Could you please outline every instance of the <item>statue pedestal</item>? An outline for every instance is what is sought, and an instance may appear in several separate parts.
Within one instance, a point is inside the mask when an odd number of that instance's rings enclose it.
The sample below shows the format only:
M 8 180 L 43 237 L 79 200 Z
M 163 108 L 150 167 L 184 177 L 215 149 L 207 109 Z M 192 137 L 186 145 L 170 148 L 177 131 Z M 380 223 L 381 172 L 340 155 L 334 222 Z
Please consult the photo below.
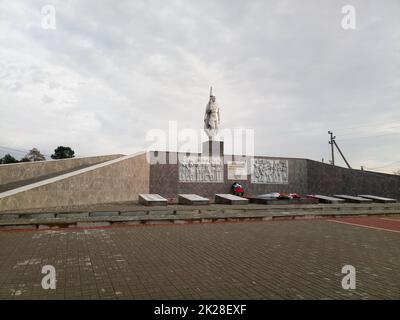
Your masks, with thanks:
M 223 141 L 219 141 L 209 140 L 202 143 L 202 156 L 222 157 L 224 154 L 224 143 Z

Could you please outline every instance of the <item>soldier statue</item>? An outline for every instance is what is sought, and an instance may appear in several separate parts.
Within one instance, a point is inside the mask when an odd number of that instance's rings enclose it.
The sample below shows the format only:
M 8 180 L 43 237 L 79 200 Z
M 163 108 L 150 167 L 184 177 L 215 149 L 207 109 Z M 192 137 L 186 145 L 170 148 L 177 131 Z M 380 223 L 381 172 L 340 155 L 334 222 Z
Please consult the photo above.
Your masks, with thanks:
M 211 86 L 210 92 L 210 96 L 209 101 L 206 107 L 205 115 L 204 120 L 204 129 L 210 140 L 214 140 L 212 139 L 217 135 L 220 123 L 220 117 L 219 108 L 216 102 L 216 97 L 212 95 L 212 88 Z

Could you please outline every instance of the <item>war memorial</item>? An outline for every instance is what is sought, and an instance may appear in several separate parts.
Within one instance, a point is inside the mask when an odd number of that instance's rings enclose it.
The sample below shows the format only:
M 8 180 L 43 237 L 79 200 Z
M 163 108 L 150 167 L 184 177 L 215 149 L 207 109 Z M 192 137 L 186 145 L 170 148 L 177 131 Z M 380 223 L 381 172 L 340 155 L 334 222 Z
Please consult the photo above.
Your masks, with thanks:
M 400 176 L 344 168 L 307 159 L 276 157 L 258 155 L 226 154 L 223 141 L 216 138 L 220 123 L 219 108 L 212 94 L 206 107 L 204 129 L 210 139 L 203 142 L 201 152 L 144 151 L 129 155 L 113 155 L 0 165 L 0 236 L 1 244 L 0 299 L 247 299 L 398 299 L 398 274 L 393 272 L 398 266 L 398 249 Z M 146 312 L 165 315 L 176 306 L 165 301 L 158 306 L 149 308 Z
M 281 158 L 262 156 L 229 155 L 224 153 L 224 141 L 214 140 L 221 123 L 215 96 L 211 95 L 207 104 L 204 121 L 204 129 L 210 139 L 202 143 L 202 153 L 185 153 L 162 151 L 148 151 L 126 156 L 122 155 L 112 155 L 5 165 L 0 165 L 0 211 L 11 210 L 57 207 L 72 205 L 86 205 L 127 201 L 138 202 L 140 194 L 155 194 L 172 201 L 177 200 L 179 194 L 192 194 L 207 198 L 213 203 L 216 194 L 230 194 L 233 182 L 239 182 L 245 190 L 245 197 L 255 198 L 259 195 L 274 193 L 294 193 L 305 197 L 309 195 L 347 195 L 351 196 L 366 195 L 396 199 L 400 199 L 400 176 L 344 168 L 306 159 L 294 158 Z
M 274 307 L 281 318 L 289 314 L 321 317 L 326 311 L 337 320 L 353 312 L 358 319 L 363 311 L 380 318 L 394 303 L 338 300 L 400 300 L 400 108 L 400 1 L 390 0 L 376 6 L 372 1 L 251 1 L 4 1 L 0 1 L 1 16 L 0 115 L 0 303 L 4 315 L 8 305 L 11 316 L 68 317 L 116 317 L 120 314 L 135 319 L 270 319 Z M 87 306 L 83 300 L 98 300 Z

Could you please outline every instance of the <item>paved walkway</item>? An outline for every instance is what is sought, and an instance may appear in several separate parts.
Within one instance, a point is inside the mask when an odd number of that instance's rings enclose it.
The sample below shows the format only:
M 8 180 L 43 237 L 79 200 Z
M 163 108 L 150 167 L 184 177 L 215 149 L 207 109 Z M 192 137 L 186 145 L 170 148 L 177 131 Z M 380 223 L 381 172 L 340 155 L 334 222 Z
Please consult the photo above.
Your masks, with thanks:
M 33 231 L 0 231 L 0 299 L 318 299 L 400 299 L 400 233 L 323 220 L 299 221 L 251 222 L 129 227 L 83 230 Z M 53 265 L 56 269 L 57 286 L 55 290 L 43 290 L 41 284 L 42 277 L 41 270 L 44 265 Z M 342 290 L 342 267 L 349 264 L 356 268 L 356 290 Z

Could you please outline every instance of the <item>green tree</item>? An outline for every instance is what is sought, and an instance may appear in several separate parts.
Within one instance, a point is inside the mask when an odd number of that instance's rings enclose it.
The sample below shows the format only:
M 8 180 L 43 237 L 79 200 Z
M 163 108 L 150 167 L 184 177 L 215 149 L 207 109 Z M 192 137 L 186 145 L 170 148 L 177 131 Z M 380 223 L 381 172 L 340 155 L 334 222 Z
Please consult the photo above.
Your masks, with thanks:
M 30 161 L 42 161 L 46 160 L 45 156 L 42 154 L 41 154 L 39 150 L 35 148 L 34 148 L 29 151 L 29 152 L 24 158 L 28 159 Z
M 25 155 L 22 159 L 21 158 L 19 162 L 23 163 L 26 162 L 30 162 L 30 161 Z
M 5 156 L 0 159 L 0 164 L 7 164 L 14 163 L 18 163 L 18 162 L 14 157 L 9 154 L 6 154 Z
M 75 152 L 69 147 L 59 146 L 54 150 L 54 154 L 52 155 L 51 156 L 52 159 L 61 159 L 72 158 L 75 156 Z

